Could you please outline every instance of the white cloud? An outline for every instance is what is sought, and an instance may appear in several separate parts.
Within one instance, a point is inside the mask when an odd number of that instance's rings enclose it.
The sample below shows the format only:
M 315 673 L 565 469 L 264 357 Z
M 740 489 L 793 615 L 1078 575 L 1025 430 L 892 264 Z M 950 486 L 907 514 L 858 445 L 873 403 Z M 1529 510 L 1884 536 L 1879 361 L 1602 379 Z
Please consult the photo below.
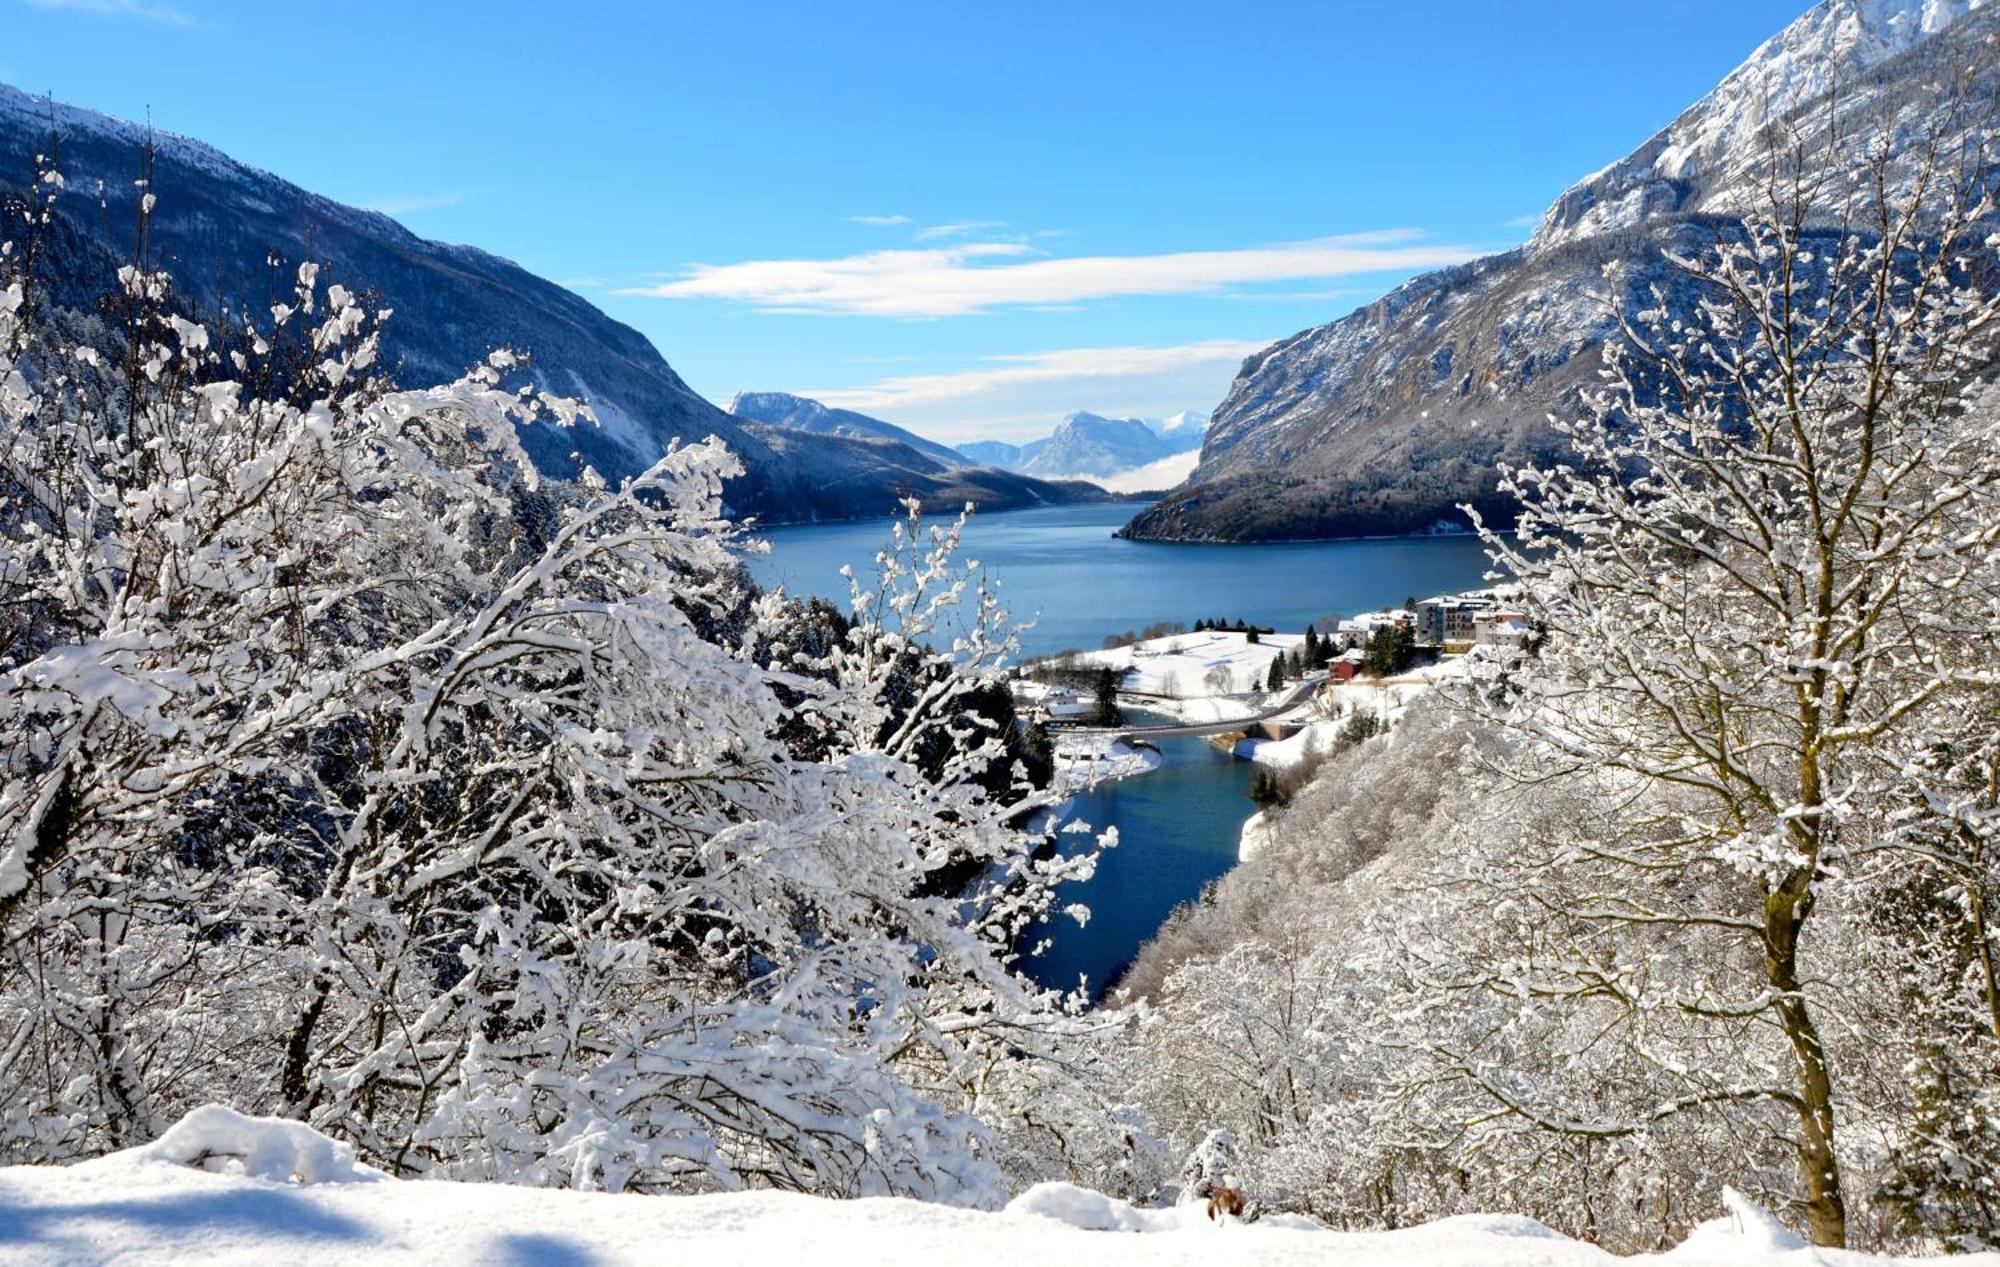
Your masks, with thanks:
M 145 0 L 23 0 L 35 8 L 82 13 L 104 18 L 124 18 L 192 30 L 198 23 L 184 11 L 170 5 L 150 3 Z
M 1199 452 L 1188 452 L 1170 456 L 1140 467 L 1134 468 L 1109 477 L 1085 474 L 1074 477 L 1088 480 L 1114 492 L 1143 492 L 1173 488 L 1187 479 L 1199 462 Z
M 762 311 L 923 318 L 965 315 L 999 308 L 1065 304 L 1116 296 L 1227 292 L 1230 287 L 1436 267 L 1461 262 L 1482 253 L 1466 246 L 1423 243 L 1419 231 L 1398 229 L 1246 249 L 1177 252 L 1157 255 L 1045 257 L 1024 242 L 968 242 L 945 247 L 879 250 L 835 259 L 763 260 L 724 265 L 694 265 L 680 278 L 619 293 L 675 299 L 715 299 L 749 305 Z
M 1090 347 L 983 358 L 976 366 L 961 371 L 887 377 L 857 388 L 804 389 L 800 393 L 831 406 L 853 409 L 892 421 L 949 444 L 977 439 L 1029 439 L 1047 433 L 1063 414 L 1082 407 L 1111 416 L 1164 416 L 1185 408 L 1208 409 L 1222 398 L 1242 358 L 1268 345 L 1262 340 L 1215 339 L 1186 345 Z
M 936 224 L 919 229 L 912 234 L 913 240 L 925 242 L 970 235 L 1004 227 L 1006 221 L 990 220 L 971 220 Z
M 887 215 L 857 215 L 845 217 L 850 222 L 875 227 L 895 227 L 908 225 L 913 222 L 910 217 L 900 214 L 891 214 Z
M 1539 226 L 1544 217 L 1544 213 L 1530 213 L 1513 217 L 1503 222 L 1504 227 L 1513 228 L 1535 228 Z

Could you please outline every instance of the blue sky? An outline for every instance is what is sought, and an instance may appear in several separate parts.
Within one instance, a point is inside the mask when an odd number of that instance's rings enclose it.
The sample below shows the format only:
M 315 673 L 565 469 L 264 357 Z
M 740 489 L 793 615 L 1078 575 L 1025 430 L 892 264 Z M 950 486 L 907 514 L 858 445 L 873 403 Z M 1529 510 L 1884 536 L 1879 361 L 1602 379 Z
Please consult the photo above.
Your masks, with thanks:
M 1416 271 L 1516 244 L 1563 188 L 1641 143 L 1803 9 L 1805 0 L 1346 0 L 1314 4 L 637 4 L 223 3 L 217 0 L 0 0 L 0 80 L 194 136 L 321 193 L 389 211 L 424 236 L 476 244 L 568 285 L 649 335 L 693 387 L 721 403 L 739 389 L 794 390 L 872 412 L 947 440 L 1031 437 L 1071 409 L 1146 416 L 1215 406 L 1247 351 L 1349 311 Z

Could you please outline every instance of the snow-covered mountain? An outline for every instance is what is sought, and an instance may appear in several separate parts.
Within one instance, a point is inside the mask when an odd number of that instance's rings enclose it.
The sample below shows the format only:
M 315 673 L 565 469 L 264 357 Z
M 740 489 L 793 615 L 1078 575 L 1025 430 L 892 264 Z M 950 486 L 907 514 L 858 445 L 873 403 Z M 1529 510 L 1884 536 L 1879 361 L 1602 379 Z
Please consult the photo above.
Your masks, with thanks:
M 1077 411 L 1065 416 L 1048 439 L 1033 455 L 1024 460 L 1020 468 L 1025 473 L 1082 477 L 1105 476 L 1151 462 L 1161 456 L 1159 438 L 1147 423 L 1137 418 L 1109 418 L 1086 411 Z
M 815 400 L 781 392 L 739 393 L 732 401 L 728 413 L 745 424 L 748 432 L 795 466 L 808 480 L 822 487 L 838 487 L 863 473 L 902 496 L 916 496 L 932 511 L 957 511 L 968 502 L 991 510 L 1106 500 L 1105 489 L 1083 481 L 1041 479 L 993 464 L 970 461 L 961 453 L 885 421 L 851 411 L 829 408 Z
M 237 161 L 198 140 L 160 133 L 151 190 L 157 197 L 150 247 L 191 307 L 207 311 L 269 303 L 274 264 L 285 271 L 305 260 L 322 263 L 322 281 L 368 292 L 395 314 L 385 330 L 384 354 L 407 386 L 449 381 L 499 345 L 530 353 L 535 374 L 549 389 L 591 401 L 601 425 L 564 430 L 541 424 L 523 431 L 537 465 L 557 476 L 576 472 L 575 453 L 613 479 L 635 473 L 656 460 L 672 440 L 719 436 L 743 459 L 748 471 L 727 489 L 732 508 L 772 523 L 883 513 L 909 485 L 901 463 L 868 461 L 833 435 L 791 440 L 781 451 L 689 388 L 643 334 L 610 318 L 577 295 L 486 251 L 422 239 L 383 214 L 341 204 Z M 61 168 L 68 193 L 57 203 L 53 285 L 57 303 L 88 312 L 129 254 L 148 129 L 109 116 L 45 101 L 0 84 L 0 190 L 19 190 L 33 178 L 35 156 L 48 152 L 52 114 L 61 137 Z M 837 460 L 856 463 L 834 482 L 820 475 Z
M 729 414 L 742 420 L 821 434 L 892 440 L 907 445 L 949 468 L 967 464 L 961 453 L 888 422 L 849 410 L 830 408 L 815 400 L 783 392 L 738 392 L 728 407 Z
M 1818 5 L 1760 46 L 1713 90 L 1629 156 L 1574 185 L 1549 208 L 1530 246 L 1535 251 L 1639 226 L 1660 215 L 1686 210 L 1696 199 L 1709 203 L 1742 191 L 1762 156 L 1761 134 L 1767 126 L 1851 83 L 1863 72 L 1913 48 L 1984 5 L 1982 0 L 1833 0 Z
M 1178 482 L 1192 462 L 1185 463 L 1167 475 L 1162 465 L 1175 457 L 1199 450 L 1208 424 L 1207 414 L 1185 410 L 1161 420 L 1110 418 L 1083 410 L 1066 415 L 1050 435 L 1019 446 L 996 441 L 981 441 L 958 445 L 958 452 L 967 459 L 1049 479 L 1111 480 L 1122 489 L 1130 482 L 1120 478 L 1141 471 L 1158 471 L 1158 481 L 1142 486 L 1156 489 Z
M 1047 441 L 1043 438 L 1026 445 L 1017 445 L 1001 441 L 975 441 L 959 445 L 956 450 L 962 457 L 978 464 L 996 466 L 1005 469 L 1016 469 L 1022 461 Z
M 1339 320 L 1298 334 L 1248 358 L 1219 409 L 1189 481 L 1123 530 L 1138 538 L 1258 540 L 1411 532 L 1465 524 L 1456 507 L 1469 501 L 1490 518 L 1506 518 L 1512 507 L 1496 492 L 1495 461 L 1517 463 L 1550 453 L 1549 413 L 1575 413 L 1580 390 L 1593 386 L 1616 306 L 1635 313 L 1661 285 L 1671 304 L 1692 302 L 1662 250 L 1696 251 L 1755 195 L 1766 155 L 1765 128 L 1784 119 L 1815 120 L 1832 90 L 1851 125 L 1908 137 L 1935 115 L 1944 85 L 1963 77 L 1969 96 L 1966 125 L 1990 125 L 2000 101 L 2000 7 L 1980 0 L 1825 0 L 1761 46 L 1717 87 L 1627 157 L 1577 183 L 1553 203 L 1532 240 L 1516 250 L 1422 276 Z M 1605 264 L 1625 264 L 1619 293 L 1608 293 Z
M 1200 448 L 1210 422 L 1210 415 L 1205 411 L 1183 410 L 1150 424 L 1157 435 L 1179 450 Z

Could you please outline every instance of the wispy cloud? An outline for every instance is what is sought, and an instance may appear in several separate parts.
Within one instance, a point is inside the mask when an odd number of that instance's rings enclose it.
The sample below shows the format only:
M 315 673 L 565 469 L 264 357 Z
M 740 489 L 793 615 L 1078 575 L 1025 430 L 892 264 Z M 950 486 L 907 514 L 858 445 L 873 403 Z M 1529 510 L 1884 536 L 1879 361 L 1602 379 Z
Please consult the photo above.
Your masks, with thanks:
M 1004 227 L 1006 221 L 992 220 L 969 220 L 932 225 L 916 230 L 912 235 L 913 239 L 920 242 L 936 241 L 948 238 L 968 236 Z
M 146 0 L 23 0 L 29 6 L 46 10 L 82 13 L 101 18 L 129 19 L 184 29 L 193 29 L 198 25 L 194 18 L 182 9 L 170 5 L 151 3 Z
M 1081 407 L 1116 415 L 1160 416 L 1185 408 L 1206 408 L 1220 399 L 1242 358 L 1267 345 L 1257 340 L 1216 339 L 1182 345 L 1085 347 L 986 357 L 969 368 L 952 372 L 888 376 L 859 387 L 806 389 L 801 392 L 830 406 L 854 409 L 892 420 L 948 442 L 980 438 L 1025 438 L 1046 433 L 1063 414 Z
M 1524 228 L 1532 229 L 1539 226 L 1543 218 L 1543 212 L 1525 214 L 1513 217 L 1503 222 L 1504 227 L 1519 229 Z
M 1435 267 L 1461 262 L 1482 253 L 1465 245 L 1425 243 L 1419 230 L 1396 229 L 1252 248 L 1145 255 L 1048 257 L 1026 243 L 1010 241 L 965 242 L 945 247 L 879 250 L 835 259 L 778 259 L 719 265 L 695 264 L 675 279 L 618 293 L 673 299 L 718 299 L 772 312 L 868 315 L 907 318 L 934 318 L 1040 305 L 1061 305 L 1119 296 L 1226 292 L 1233 287 Z
M 1300 290 L 1266 291 L 1257 290 L 1233 292 L 1226 296 L 1229 300 L 1255 302 L 1315 302 L 1338 301 L 1369 298 L 1379 294 L 1379 290 L 1363 286 L 1350 286 Z
M 874 227 L 895 227 L 908 225 L 913 222 L 910 217 L 900 214 L 891 214 L 887 215 L 856 215 L 845 217 L 849 222 Z
M 437 193 L 416 193 L 390 196 L 369 200 L 362 204 L 365 208 L 392 216 L 400 216 L 461 205 L 469 196 L 468 190 Z

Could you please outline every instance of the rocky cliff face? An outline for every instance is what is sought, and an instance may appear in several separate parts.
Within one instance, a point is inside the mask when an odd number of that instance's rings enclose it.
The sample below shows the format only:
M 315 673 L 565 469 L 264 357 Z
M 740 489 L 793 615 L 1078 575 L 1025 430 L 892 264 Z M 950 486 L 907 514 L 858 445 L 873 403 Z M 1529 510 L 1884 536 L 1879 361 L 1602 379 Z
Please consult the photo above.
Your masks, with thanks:
M 1691 302 L 1662 252 L 1699 250 L 1755 197 L 1768 125 L 1821 111 L 1834 88 L 1850 121 L 1906 131 L 1933 112 L 1946 83 L 1970 70 L 1968 122 L 1991 124 L 2000 95 L 1994 52 L 1999 9 L 1975 0 L 1826 0 L 1765 44 L 1719 86 L 1631 155 L 1578 183 L 1554 202 L 1532 241 L 1517 250 L 1420 277 L 1336 322 L 1300 333 L 1247 359 L 1214 418 L 1198 466 L 1186 483 L 1123 530 L 1140 539 L 1269 540 L 1464 529 L 1461 502 L 1503 521 L 1511 510 L 1496 488 L 1495 467 L 1551 454 L 1548 414 L 1576 411 L 1581 390 L 1593 383 L 1619 310 L 1635 312 L 1658 284 L 1672 306 Z M 1624 265 L 1616 291 L 1603 278 L 1606 263 Z
M 600 312 L 581 297 L 483 250 L 423 240 L 386 216 L 338 203 L 243 164 L 199 141 L 161 133 L 151 191 L 158 197 L 151 238 L 153 260 L 169 271 L 188 306 L 207 311 L 266 308 L 300 261 L 322 263 L 322 281 L 368 292 L 396 313 L 385 330 L 384 357 L 407 386 L 448 381 L 501 345 L 530 354 L 533 374 L 551 390 L 587 399 L 599 413 L 599 427 L 528 427 L 523 438 L 540 467 L 559 478 L 575 474 L 577 455 L 613 479 L 637 472 L 658 458 L 670 442 L 718 435 L 744 460 L 748 472 L 726 490 L 732 509 L 773 523 L 881 513 L 901 488 L 898 471 L 866 463 L 828 483 L 823 470 L 847 452 L 834 436 L 809 436 L 778 449 L 690 389 L 644 336 Z M 57 203 L 63 275 L 52 280 L 58 302 L 85 309 L 110 288 L 116 268 L 130 256 L 147 130 L 131 123 L 31 97 L 0 84 L 0 189 L 20 189 L 33 178 L 35 156 L 50 152 L 52 128 L 60 137 L 59 164 L 68 193 Z

